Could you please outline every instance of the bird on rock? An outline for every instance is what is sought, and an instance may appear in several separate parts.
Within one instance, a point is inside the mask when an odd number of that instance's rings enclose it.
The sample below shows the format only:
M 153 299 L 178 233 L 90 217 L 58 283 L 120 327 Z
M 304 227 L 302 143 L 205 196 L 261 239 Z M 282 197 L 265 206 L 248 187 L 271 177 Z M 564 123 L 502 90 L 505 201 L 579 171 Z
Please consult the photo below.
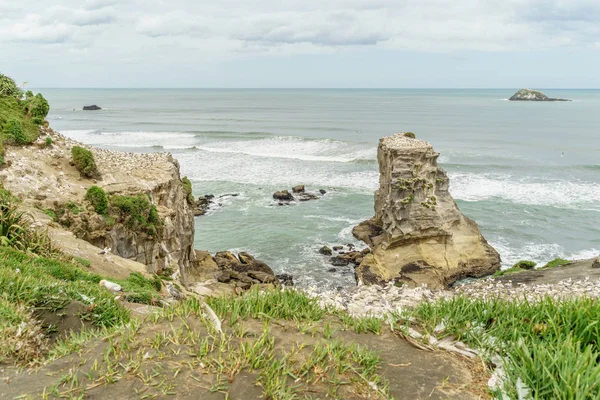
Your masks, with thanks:
M 112 249 L 110 247 L 106 247 L 99 253 L 97 254 L 104 255 L 110 253 Z
M 121 286 L 119 284 L 115 283 L 105 280 L 101 280 L 99 283 L 101 287 L 103 287 L 108 290 L 114 292 L 120 292 L 123 290 Z

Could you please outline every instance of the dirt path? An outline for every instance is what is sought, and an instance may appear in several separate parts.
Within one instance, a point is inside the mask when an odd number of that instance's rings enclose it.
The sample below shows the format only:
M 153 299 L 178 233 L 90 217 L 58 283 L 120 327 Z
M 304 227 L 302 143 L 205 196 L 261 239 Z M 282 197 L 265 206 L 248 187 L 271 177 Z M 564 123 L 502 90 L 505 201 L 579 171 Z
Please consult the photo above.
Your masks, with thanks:
M 377 398 L 414 399 L 485 399 L 485 383 L 488 377 L 477 365 L 481 363 L 466 360 L 445 352 L 420 350 L 397 336 L 384 326 L 379 334 L 354 332 L 346 329 L 342 323 L 329 317 L 326 322 L 264 321 L 249 319 L 229 326 L 224 322 L 224 336 L 212 332 L 200 318 L 189 316 L 152 322 L 149 317 L 140 326 L 100 337 L 79 348 L 73 347 L 70 355 L 55 360 L 35 371 L 18 372 L 12 367 L 0 366 L 0 399 L 58 397 L 94 399 L 237 399 L 242 400 L 272 398 L 277 399 L 305 398 L 320 399 L 328 398 L 351 399 Z M 373 352 L 381 357 L 374 375 L 369 372 Z M 257 358 L 252 355 L 253 351 L 261 352 Z

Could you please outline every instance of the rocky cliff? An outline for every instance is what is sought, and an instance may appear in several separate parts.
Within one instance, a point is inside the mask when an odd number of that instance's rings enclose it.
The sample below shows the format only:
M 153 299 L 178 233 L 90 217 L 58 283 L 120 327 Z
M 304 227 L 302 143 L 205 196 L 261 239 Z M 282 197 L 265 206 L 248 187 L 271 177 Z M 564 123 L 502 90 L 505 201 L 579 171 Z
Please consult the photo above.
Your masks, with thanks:
M 34 145 L 8 148 L 5 155 L 6 165 L 0 172 L 0 177 L 5 187 L 23 199 L 23 205 L 33 213 L 39 214 L 43 211 L 54 220 L 46 219 L 52 231 L 60 227 L 70 230 L 78 239 L 82 239 L 100 248 L 111 248 L 111 253 L 146 265 L 148 272 L 173 271 L 179 270 L 184 278 L 187 271 L 196 258 L 193 248 L 194 230 L 193 212 L 186 199 L 187 195 L 180 180 L 178 162 L 169 154 L 141 154 L 114 152 L 87 147 L 93 153 L 102 180 L 92 180 L 82 177 L 71 162 L 71 148 L 75 145 L 82 145 L 48 129 L 42 129 L 42 135 Z M 130 228 L 111 217 L 98 215 L 85 199 L 87 189 L 94 184 L 104 189 L 108 195 L 135 196 L 147 196 L 148 202 L 156 207 L 161 223 L 160 232 L 153 235 Z M 61 246 L 61 235 L 56 235 L 56 245 Z M 65 244 L 65 250 L 71 251 L 73 246 Z
M 398 134 L 379 140 L 378 157 L 380 173 L 380 186 L 375 195 L 375 215 L 373 219 L 363 222 L 353 230 L 354 235 L 369 245 L 372 251 L 355 270 L 358 283 L 371 284 L 393 281 L 405 282 L 413 284 L 426 284 L 434 288 L 447 286 L 458 279 L 469 276 L 478 277 L 493 273 L 500 268 L 500 255 L 489 245 L 481 234 L 475 222 L 461 214 L 448 190 L 449 180 L 446 174 L 437 164 L 438 154 L 429 143 Z

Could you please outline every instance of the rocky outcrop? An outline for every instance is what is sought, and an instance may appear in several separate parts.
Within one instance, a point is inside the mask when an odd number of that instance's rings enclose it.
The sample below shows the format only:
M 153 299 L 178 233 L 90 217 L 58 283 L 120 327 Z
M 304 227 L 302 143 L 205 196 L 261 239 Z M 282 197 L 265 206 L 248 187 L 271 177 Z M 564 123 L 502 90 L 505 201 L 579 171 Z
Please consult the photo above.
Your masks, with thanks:
M 75 168 L 70 165 L 72 146 L 81 144 L 48 129 L 42 129 L 41 144 L 47 135 L 53 138 L 52 146 L 36 146 L 12 147 L 7 149 L 5 158 L 11 161 L 11 166 L 0 171 L 0 177 L 5 187 L 23 199 L 24 206 L 33 209 L 51 211 L 61 207 L 70 218 L 66 228 L 73 232 L 76 236 L 100 248 L 111 248 L 112 254 L 144 264 L 150 273 L 158 273 L 166 269 L 179 270 L 184 278 L 187 270 L 195 259 L 193 248 L 194 230 L 193 212 L 186 199 L 186 194 L 180 179 L 178 162 L 168 153 L 146 154 L 123 153 L 88 147 L 93 154 L 98 168 L 104 178 L 100 181 L 83 178 Z M 113 194 L 130 196 L 147 195 L 150 203 L 156 207 L 162 224 L 160 234 L 154 235 L 134 230 L 96 214 L 85 198 L 87 189 L 93 185 L 101 186 L 109 196 Z M 60 242 L 55 243 L 60 247 Z
M 83 106 L 83 110 L 89 111 L 100 110 L 102 108 L 96 105 L 91 105 L 89 106 Z
M 192 264 L 188 274 L 188 280 L 191 282 L 201 282 L 206 287 L 218 292 L 225 292 L 229 289 L 234 290 L 246 290 L 255 285 L 269 285 L 280 286 L 280 281 L 269 266 L 246 252 L 240 252 L 237 256 L 229 251 L 216 252 L 213 257 L 208 251 L 196 251 L 196 262 Z M 292 277 L 284 273 L 281 277 L 285 284 L 293 284 Z M 227 288 L 222 288 L 223 284 L 227 285 Z
M 273 198 L 279 202 L 279 205 L 283 205 L 288 204 L 291 202 L 297 201 L 301 202 L 320 199 L 317 195 L 313 193 L 307 192 L 304 185 L 297 185 L 292 188 L 292 193 L 288 190 L 284 190 L 278 191 L 273 194 Z M 325 195 L 327 191 L 320 189 L 319 191 L 321 195 Z
M 399 281 L 415 284 L 426 284 L 433 288 L 445 287 L 460 278 L 485 276 L 500 269 L 500 257 L 481 234 L 476 223 L 461 214 L 448 190 L 449 180 L 446 174 L 437 164 L 438 153 L 426 142 L 398 134 L 379 140 L 378 159 L 380 171 L 380 186 L 375 195 L 375 217 L 355 227 L 353 234 L 371 247 L 373 253 L 365 255 L 359 267 L 355 271 L 357 282 L 365 284 L 378 284 L 391 281 Z
M 511 101 L 571 101 L 567 99 L 555 98 L 550 98 L 541 92 L 535 90 L 527 89 L 521 89 L 508 99 Z

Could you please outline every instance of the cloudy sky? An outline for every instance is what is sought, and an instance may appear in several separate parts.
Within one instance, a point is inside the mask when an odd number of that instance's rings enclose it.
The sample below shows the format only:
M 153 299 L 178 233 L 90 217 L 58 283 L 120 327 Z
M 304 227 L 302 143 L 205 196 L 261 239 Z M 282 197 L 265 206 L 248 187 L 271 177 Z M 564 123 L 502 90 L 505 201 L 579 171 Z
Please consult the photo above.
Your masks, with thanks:
M 435 88 L 476 87 L 600 88 L 600 0 L 234 0 L 62 0 L 56 1 L 0 0 L 0 71 L 35 87 L 398 87 Z

